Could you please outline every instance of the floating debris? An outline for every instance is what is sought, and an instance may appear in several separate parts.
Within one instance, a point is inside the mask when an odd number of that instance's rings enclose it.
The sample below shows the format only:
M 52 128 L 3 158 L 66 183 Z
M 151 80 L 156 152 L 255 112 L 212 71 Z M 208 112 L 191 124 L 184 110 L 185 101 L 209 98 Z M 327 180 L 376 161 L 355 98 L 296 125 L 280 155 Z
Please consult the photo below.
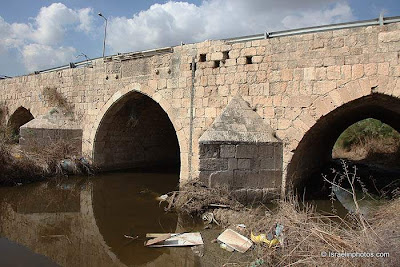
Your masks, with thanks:
M 124 237 L 130 239 L 134 240 L 138 238 L 140 236 L 132 237 L 134 236 L 124 235 Z
M 251 238 L 250 236 L 251 241 L 252 241 L 257 244 L 263 243 L 267 244 L 270 248 L 281 243 L 282 245 L 283 241 L 283 232 L 284 226 L 281 224 L 277 223 L 274 231 L 267 234 L 263 234 L 255 235 L 251 231 Z
M 235 250 L 235 249 L 231 247 L 224 243 L 221 243 L 220 245 L 220 249 L 221 248 L 229 252 L 234 252 Z
M 204 255 L 204 245 L 199 245 L 191 247 L 191 249 L 195 255 L 199 257 L 203 257 Z
M 216 220 L 213 213 L 211 212 L 207 212 L 203 214 L 202 214 L 201 218 L 203 218 L 201 219 L 209 224 L 213 223 L 213 222 L 219 226 L 220 225 Z
M 156 200 L 162 202 L 167 200 L 168 196 L 169 195 L 166 194 L 162 195 L 156 198 Z
M 156 237 L 152 239 L 145 242 L 145 246 L 151 246 L 155 244 L 160 243 L 166 240 L 171 237 L 171 234 L 167 233 L 169 234 L 159 234 L 157 237 L 156 235 L 150 236 L 146 235 L 146 237 Z
M 152 247 L 172 247 L 193 246 L 202 245 L 204 244 L 200 233 L 196 232 L 197 233 L 177 233 L 173 234 L 169 233 L 165 234 L 147 234 L 146 237 L 155 237 L 145 243 L 145 246 Z
M 233 248 L 233 249 L 242 253 L 246 252 L 252 245 L 253 244 L 251 240 L 250 240 L 244 236 L 230 229 L 226 229 L 223 233 L 218 236 L 217 240 L 225 244 L 229 247 Z

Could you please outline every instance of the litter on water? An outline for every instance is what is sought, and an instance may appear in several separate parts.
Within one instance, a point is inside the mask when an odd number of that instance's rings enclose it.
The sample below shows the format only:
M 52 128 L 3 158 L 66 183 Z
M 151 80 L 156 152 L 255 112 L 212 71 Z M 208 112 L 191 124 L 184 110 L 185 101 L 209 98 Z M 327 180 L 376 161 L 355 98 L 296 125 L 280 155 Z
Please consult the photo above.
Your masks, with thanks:
M 191 246 L 204 245 L 201 234 L 198 232 L 195 233 L 179 233 L 157 234 L 147 234 L 146 237 L 154 238 L 149 240 L 145 243 L 145 246 L 152 247 L 172 247 Z

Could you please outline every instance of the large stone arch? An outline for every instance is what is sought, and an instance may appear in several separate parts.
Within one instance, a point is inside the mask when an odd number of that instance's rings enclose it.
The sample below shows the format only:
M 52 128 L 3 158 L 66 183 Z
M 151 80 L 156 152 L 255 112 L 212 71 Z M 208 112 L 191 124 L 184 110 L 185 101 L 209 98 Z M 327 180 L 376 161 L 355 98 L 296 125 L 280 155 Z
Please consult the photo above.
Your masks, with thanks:
M 105 119 L 110 112 L 119 105 L 130 99 L 133 95 L 142 96 L 149 99 L 159 106 L 160 108 L 165 114 L 174 129 L 179 147 L 180 155 L 180 170 L 181 178 L 187 176 L 188 169 L 187 158 L 188 153 L 187 150 L 187 140 L 183 133 L 181 124 L 175 117 L 175 113 L 170 103 L 164 99 L 164 97 L 159 93 L 148 87 L 136 83 L 127 86 L 113 94 L 113 95 L 102 107 L 97 114 L 92 127 L 89 133 L 88 142 L 84 142 L 84 151 L 91 156 L 95 164 L 99 161 L 98 155 L 96 155 L 96 151 L 101 145 L 98 138 L 99 130 L 103 123 L 105 123 Z
M 290 140 L 287 145 L 284 161 L 286 167 L 282 191 L 283 194 L 288 185 L 293 184 L 299 187 L 302 183 L 311 173 L 316 171 L 331 158 L 331 153 L 334 143 L 342 132 L 348 127 L 354 123 L 366 118 L 376 118 L 388 124 L 398 131 L 400 130 L 400 79 L 395 77 L 379 76 L 363 78 L 346 83 L 338 88 L 327 93 L 319 97 L 293 121 L 292 126 L 291 136 L 286 136 L 286 140 Z

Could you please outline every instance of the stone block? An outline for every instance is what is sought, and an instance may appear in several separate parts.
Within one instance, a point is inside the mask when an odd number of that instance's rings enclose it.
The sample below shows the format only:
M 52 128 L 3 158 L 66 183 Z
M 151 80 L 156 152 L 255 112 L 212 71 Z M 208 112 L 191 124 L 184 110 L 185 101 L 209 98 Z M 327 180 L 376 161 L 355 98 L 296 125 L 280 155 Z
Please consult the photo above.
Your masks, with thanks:
M 331 66 L 327 67 L 327 78 L 330 80 L 337 80 L 341 78 L 341 70 L 340 66 Z
M 257 149 L 256 145 L 246 144 L 238 144 L 236 150 L 236 158 L 252 158 L 256 157 L 257 153 Z
M 379 63 L 378 65 L 378 69 L 377 71 L 379 75 L 383 75 L 385 76 L 389 75 L 389 63 Z
M 274 153 L 274 144 L 267 144 L 263 145 L 260 145 L 258 148 L 258 157 L 263 158 L 272 158 Z
M 293 107 L 306 107 L 310 106 L 313 101 L 313 98 L 310 96 L 292 96 L 294 97 L 290 97 L 289 100 L 288 106 Z
M 233 181 L 233 171 L 219 171 L 211 174 L 209 180 L 209 185 L 210 187 L 223 186 L 227 186 L 229 189 L 232 185 Z
M 200 165 L 199 167 L 200 171 L 220 171 L 227 170 L 228 168 L 228 161 L 227 159 L 211 158 L 203 158 L 205 159 L 200 159 Z
M 260 161 L 260 169 L 264 169 L 271 170 L 275 169 L 275 159 L 273 158 L 261 158 Z
M 200 171 L 199 174 L 199 179 L 204 185 L 209 186 L 209 179 L 212 173 L 214 173 L 214 171 Z
M 236 170 L 238 167 L 238 159 L 234 158 L 228 158 L 228 170 Z
M 247 170 L 250 169 L 251 165 L 251 163 L 250 159 L 238 159 L 238 161 L 237 168 L 239 169 L 243 169 Z
M 246 186 L 252 188 L 276 188 L 277 180 L 277 178 L 281 179 L 280 174 L 281 176 L 281 171 L 269 170 L 259 170 L 261 171 L 256 171 L 247 173 L 247 178 L 246 182 L 247 182 Z
M 375 63 L 369 63 L 371 64 L 366 64 L 364 67 L 364 71 L 366 76 L 368 76 L 375 75 L 377 72 L 377 64 Z
M 232 186 L 235 188 L 244 188 L 248 187 L 249 184 L 248 183 L 249 176 L 251 176 L 252 172 L 248 170 L 235 170 L 234 173 L 233 181 Z
M 383 32 L 379 33 L 378 38 L 379 41 L 384 43 L 391 42 L 399 42 L 400 40 L 400 31 L 395 31 L 391 32 Z
M 236 145 L 221 145 L 220 148 L 220 157 L 223 158 L 231 158 L 235 157 L 236 149 Z
M 224 59 L 223 54 L 222 52 L 215 52 L 211 54 L 211 60 L 220 60 Z
M 219 158 L 220 154 L 220 145 L 214 144 L 200 144 L 200 150 L 199 157 L 202 158 Z
M 245 65 L 247 61 L 246 57 L 240 57 L 238 58 L 237 59 L 237 64 L 240 65 Z
M 364 66 L 361 64 L 357 64 L 352 66 L 352 79 L 357 79 L 361 78 L 364 74 Z
M 311 68 L 305 68 L 304 71 L 304 80 L 315 80 L 316 77 L 315 72 L 315 68 L 313 67 L 309 67 Z

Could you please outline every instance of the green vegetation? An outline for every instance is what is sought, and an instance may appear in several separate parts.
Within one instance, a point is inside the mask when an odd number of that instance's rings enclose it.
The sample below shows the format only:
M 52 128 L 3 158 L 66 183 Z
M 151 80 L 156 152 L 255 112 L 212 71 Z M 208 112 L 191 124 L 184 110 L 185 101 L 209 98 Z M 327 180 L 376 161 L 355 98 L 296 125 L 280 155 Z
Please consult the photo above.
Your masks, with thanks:
M 400 134 L 394 129 L 390 126 L 376 119 L 368 118 L 353 124 L 344 131 L 339 137 L 335 144 L 334 149 L 343 148 L 349 150 L 354 146 L 360 145 L 364 145 L 369 140 L 374 139 L 378 140 L 387 139 L 395 141 L 400 141 Z

